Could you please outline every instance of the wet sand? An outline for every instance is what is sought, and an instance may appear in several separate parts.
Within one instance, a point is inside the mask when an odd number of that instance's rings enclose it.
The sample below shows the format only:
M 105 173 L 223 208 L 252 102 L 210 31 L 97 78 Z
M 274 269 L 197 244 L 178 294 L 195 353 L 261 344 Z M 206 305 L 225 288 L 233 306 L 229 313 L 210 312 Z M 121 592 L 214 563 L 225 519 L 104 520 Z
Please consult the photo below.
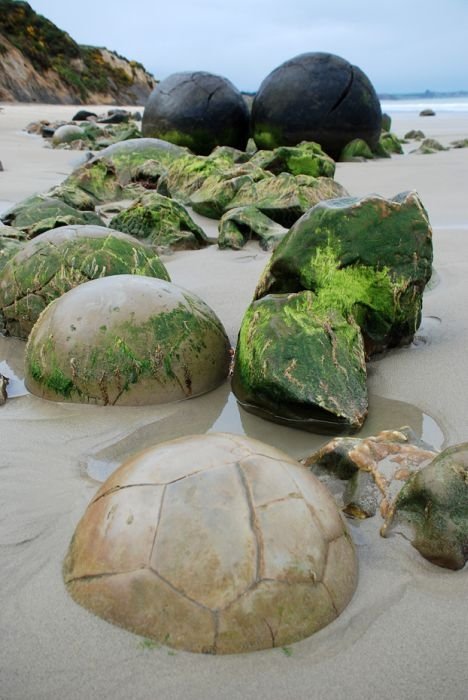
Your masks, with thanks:
M 466 650 L 468 569 L 453 573 L 427 563 L 402 537 L 380 538 L 378 518 L 350 523 L 360 562 L 359 586 L 349 606 L 334 623 L 310 638 L 289 647 L 242 655 L 211 657 L 145 646 L 143 640 L 92 615 L 69 599 L 61 579 L 62 560 L 75 527 L 100 480 L 135 450 L 184 434 L 217 430 L 244 433 L 275 445 L 297 457 L 308 455 L 328 438 L 271 424 L 239 409 L 226 384 L 210 394 L 185 402 L 158 407 L 112 408 L 48 403 L 26 394 L 10 400 L 0 410 L 0 699 L 121 698 L 170 700 L 182 698 L 268 699 L 425 700 L 438 697 L 459 700 L 467 698 Z M 434 226 L 435 281 L 425 296 L 423 324 L 412 346 L 387 353 L 369 364 L 370 414 L 361 435 L 407 424 L 437 448 L 468 439 L 467 406 L 468 386 L 465 351 L 468 340 L 468 207 L 465 190 L 468 179 L 468 148 L 423 156 L 411 154 L 368 163 L 339 164 L 336 177 L 353 195 L 377 192 L 388 197 L 406 189 L 418 190 Z M 61 181 L 80 159 L 80 152 L 44 149 L 41 139 L 20 132 L 28 122 L 41 118 L 71 118 L 74 107 L 4 105 L 0 115 L 0 209 Z M 198 294 L 218 313 L 234 345 L 240 322 L 268 256 L 254 243 L 239 252 L 220 251 L 214 246 L 202 251 L 173 254 L 164 259 L 173 281 Z M 421 118 L 416 115 L 394 116 L 393 129 L 399 136 L 416 127 L 445 143 L 468 135 L 468 114 Z M 0 337 L 0 359 L 21 379 L 23 342 Z

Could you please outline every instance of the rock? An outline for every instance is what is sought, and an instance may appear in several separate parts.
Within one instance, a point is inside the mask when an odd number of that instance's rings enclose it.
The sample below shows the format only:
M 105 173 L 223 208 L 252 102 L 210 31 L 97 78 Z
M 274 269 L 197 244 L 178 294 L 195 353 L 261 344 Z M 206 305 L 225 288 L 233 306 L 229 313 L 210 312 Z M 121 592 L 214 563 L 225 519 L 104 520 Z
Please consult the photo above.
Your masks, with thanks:
M 137 111 L 131 114 L 131 119 L 132 119 L 139 122 L 142 121 L 142 115 L 140 111 Z
M 284 423 L 292 427 L 319 432 L 341 429 L 351 431 L 361 427 L 367 414 L 366 368 L 362 338 L 359 328 L 352 318 L 348 320 L 336 308 L 319 306 L 313 293 L 307 291 L 296 294 L 269 295 L 251 304 L 243 318 L 236 350 L 232 387 L 237 399 L 245 409 L 274 421 Z
M 258 147 L 269 149 L 281 146 L 294 146 L 304 140 L 318 142 L 325 152 L 336 160 L 346 144 L 356 138 L 364 139 L 372 149 L 377 143 L 380 133 L 382 120 L 379 100 L 371 83 L 363 72 L 340 57 L 326 53 L 305 53 L 286 61 L 266 77 L 255 96 L 252 107 L 252 133 Z
M 386 154 L 403 154 L 403 149 L 401 143 L 399 139 L 395 134 L 388 132 L 387 133 L 383 132 L 379 140 L 379 146 L 384 150 Z
M 250 160 L 250 162 L 263 169 L 271 172 L 276 175 L 285 172 L 295 175 L 307 175 L 315 177 L 323 176 L 333 178 L 335 173 L 335 164 L 333 160 L 323 152 L 319 144 L 308 142 L 301 142 L 297 147 L 280 147 L 273 150 L 261 150 L 256 152 Z
M 0 373 L 0 405 L 6 404 L 5 403 L 8 397 L 7 391 L 7 387 L 9 383 L 9 378 L 5 376 Z
M 39 315 L 49 303 L 69 290 L 84 282 L 105 276 L 126 274 L 143 275 L 169 280 L 169 275 L 155 252 L 131 236 L 99 226 L 67 226 L 47 232 L 22 245 L 21 250 L 9 260 L 0 273 L 0 314 L 3 318 L 7 334 L 26 339 Z
M 309 209 L 322 200 L 345 196 L 347 192 L 340 184 L 330 178 L 321 177 L 317 178 L 304 175 L 294 176 L 288 173 L 281 173 L 280 175 L 268 178 L 264 178 L 254 182 L 249 181 L 242 186 L 228 205 L 226 210 L 248 206 L 255 206 L 268 217 L 283 226 L 289 228 Z
M 7 226 L 0 226 L 0 273 L 10 258 L 11 258 L 24 246 L 25 236 L 20 231 Z
M 158 84 L 151 94 L 145 106 L 142 123 L 142 132 L 143 136 L 160 138 L 190 148 L 194 153 L 208 155 L 217 145 L 225 145 L 244 150 L 249 136 L 249 111 L 241 94 L 230 81 L 223 77 L 204 72 L 182 72 L 173 74 Z
M 425 138 L 425 134 L 420 130 L 409 130 L 404 136 L 405 139 L 412 140 L 421 140 Z
M 165 281 L 137 275 L 116 275 L 97 279 L 79 285 L 51 303 L 44 311 L 29 336 L 25 362 L 25 380 L 28 390 L 35 395 L 52 400 L 85 403 L 132 405 L 156 404 L 189 398 L 211 391 L 226 379 L 230 364 L 230 346 L 222 324 L 212 310 L 197 296 Z
M 71 125 L 64 125 L 55 130 L 52 138 L 52 142 L 55 146 L 63 144 L 67 144 L 78 139 L 82 139 L 85 135 L 85 133 L 79 126 Z
M 468 147 L 468 138 L 464 138 L 466 139 L 462 139 L 456 140 L 451 142 L 451 146 L 456 149 Z
M 130 114 L 124 110 L 109 110 L 108 116 L 99 118 L 97 121 L 98 123 L 107 124 L 120 124 L 128 122 L 130 118 Z
M 95 210 L 95 198 L 72 182 L 68 181 L 49 190 L 44 196 L 48 198 L 58 199 L 74 209 L 85 212 L 89 212 Z
M 391 125 L 392 121 L 390 115 L 384 113 L 382 114 L 381 125 L 381 130 L 385 132 L 390 132 L 391 130 Z
M 355 139 L 345 145 L 338 159 L 342 162 L 356 162 L 363 161 L 367 159 L 374 159 L 374 154 L 366 142 L 362 139 Z
M 176 201 L 155 192 L 148 192 L 143 195 L 128 208 L 115 216 L 110 223 L 111 228 L 131 234 L 138 238 L 146 240 L 159 249 L 167 249 L 178 250 L 187 249 L 191 250 L 203 248 L 209 244 L 206 234 L 192 219 L 184 207 Z
M 2 163 L 0 160 L 0 172 L 3 172 L 4 170 L 4 168 Z
M 435 112 L 431 109 L 427 108 L 429 109 L 423 109 L 419 114 L 419 116 L 427 117 L 428 116 L 435 116 Z
M 263 443 L 243 436 L 214 433 L 187 437 L 151 447 L 125 463 L 102 486 L 89 505 L 74 534 L 62 569 L 67 590 L 76 602 L 114 624 L 177 649 L 214 654 L 235 653 L 282 646 L 307 637 L 328 624 L 340 614 L 351 599 L 357 582 L 357 561 L 352 541 L 329 492 L 309 473 L 287 455 Z
M 436 455 L 436 451 L 417 438 L 411 429 L 406 426 L 396 430 L 385 430 L 374 436 L 364 438 L 336 437 L 307 458 L 303 462 L 333 493 L 337 502 L 347 515 L 360 519 L 373 516 L 379 508 L 383 518 L 388 514 L 390 504 L 400 490 L 403 481 L 409 478 L 415 471 L 428 464 Z
M 431 154 L 435 153 L 439 151 L 445 151 L 450 149 L 445 147 L 436 140 L 429 138 L 425 138 L 422 142 L 419 148 L 411 152 L 413 153 L 420 154 Z
M 93 112 L 87 110 L 81 109 L 83 110 L 80 110 L 73 116 L 72 121 L 85 121 L 89 119 L 90 117 L 98 119 L 97 118 L 97 114 Z
M 50 126 L 46 125 L 42 127 L 40 131 L 40 135 L 44 138 L 48 138 L 52 139 L 55 133 L 56 129 L 57 128 Z M 73 138 L 72 140 L 69 142 L 73 142 Z
M 400 194 L 389 200 L 374 194 L 361 198 L 346 198 L 323 201 L 306 213 L 291 229 L 275 250 L 257 286 L 255 299 L 273 293 L 288 293 L 308 289 L 316 293 L 321 308 L 338 309 L 346 318 L 351 314 L 361 328 L 368 357 L 386 348 L 410 343 L 420 323 L 423 291 L 432 274 L 432 233 L 427 214 L 415 192 Z
M 259 239 L 261 247 L 265 250 L 274 249 L 279 242 L 286 234 L 288 230 L 267 217 L 255 206 L 248 206 L 233 209 L 224 214 L 220 220 L 218 228 L 219 232 L 218 239 L 218 245 L 220 249 L 228 248 L 239 249 L 243 247 L 247 242 L 253 238 Z
M 14 206 L 2 215 L 2 221 L 26 232 L 30 238 L 57 227 L 79 224 L 86 224 L 103 225 L 102 219 L 93 211 L 80 211 L 75 209 L 59 199 L 40 195 L 35 195 Z
M 468 558 L 468 443 L 463 443 L 444 450 L 432 462 L 410 477 L 396 498 L 382 531 L 384 537 L 391 532 L 401 532 L 424 557 L 436 565 L 456 570 L 463 568 Z
M 228 171 L 215 173 L 206 177 L 200 186 L 187 197 L 188 203 L 194 211 L 209 218 L 219 219 L 227 210 L 241 188 L 248 187 L 254 183 L 269 177 L 269 173 L 249 163 L 233 165 Z

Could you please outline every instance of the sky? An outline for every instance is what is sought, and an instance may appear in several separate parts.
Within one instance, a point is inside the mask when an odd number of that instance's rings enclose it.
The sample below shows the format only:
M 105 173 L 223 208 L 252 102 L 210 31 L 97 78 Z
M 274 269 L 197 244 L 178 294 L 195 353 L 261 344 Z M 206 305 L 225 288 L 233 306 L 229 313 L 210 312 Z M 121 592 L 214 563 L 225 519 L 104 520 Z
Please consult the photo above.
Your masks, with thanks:
M 107 47 L 131 59 L 140 61 L 159 81 L 178 71 L 201 70 L 225 76 L 241 90 L 256 91 L 265 77 L 285 60 L 305 52 L 322 51 L 337 54 L 363 69 L 379 93 L 468 90 L 468 0 L 394 0 L 387 2 L 376 0 L 192 0 L 67 0 L 29 0 L 31 6 L 70 34 L 79 43 Z

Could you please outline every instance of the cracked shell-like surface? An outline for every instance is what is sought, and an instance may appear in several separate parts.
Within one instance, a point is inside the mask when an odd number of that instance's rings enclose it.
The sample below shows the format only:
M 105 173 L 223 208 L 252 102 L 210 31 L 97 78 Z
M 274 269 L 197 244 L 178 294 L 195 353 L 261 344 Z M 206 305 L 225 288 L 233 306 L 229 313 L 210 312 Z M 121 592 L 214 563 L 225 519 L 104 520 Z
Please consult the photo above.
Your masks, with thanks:
M 115 275 L 87 282 L 69 291 L 46 308 L 32 330 L 26 350 L 25 373 L 28 390 L 42 398 L 79 403 L 133 405 L 156 404 L 190 398 L 214 389 L 227 377 L 230 360 L 230 345 L 222 325 L 215 313 L 197 296 L 164 280 L 138 275 Z
M 101 486 L 77 527 L 64 564 L 64 579 L 69 592 L 76 602 L 112 623 L 176 648 L 205 653 L 237 653 L 279 646 L 305 638 L 334 620 L 351 599 L 357 582 L 357 563 L 354 547 L 333 498 L 316 477 L 289 456 L 259 441 L 235 435 L 215 433 L 181 438 L 149 448 L 126 462 Z

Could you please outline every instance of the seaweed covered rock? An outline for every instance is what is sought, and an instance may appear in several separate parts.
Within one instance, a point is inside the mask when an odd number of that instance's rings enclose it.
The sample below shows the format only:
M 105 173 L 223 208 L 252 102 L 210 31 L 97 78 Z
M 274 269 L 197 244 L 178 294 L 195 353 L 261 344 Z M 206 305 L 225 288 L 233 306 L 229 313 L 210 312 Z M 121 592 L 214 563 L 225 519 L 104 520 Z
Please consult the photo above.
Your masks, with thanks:
M 418 149 L 411 151 L 412 153 L 419 154 L 431 154 L 436 153 L 440 151 L 444 151 L 449 150 L 448 148 L 443 146 L 440 142 L 435 139 L 429 138 L 425 138 L 421 143 Z
M 92 224 L 97 225 L 103 225 L 103 220 L 93 211 L 81 211 L 70 206 L 60 199 L 39 195 L 35 195 L 14 206 L 2 215 L 2 222 L 22 230 L 31 238 L 42 233 L 61 226 Z
M 402 533 L 423 556 L 436 565 L 456 570 L 463 568 L 468 558 L 468 443 L 463 443 L 444 450 L 432 462 L 410 477 L 399 493 L 381 533 L 386 535 L 393 531 Z
M 227 206 L 227 210 L 235 208 L 255 205 L 264 214 L 281 225 L 288 228 L 294 224 L 304 213 L 320 201 L 333 198 L 346 196 L 347 192 L 342 186 L 331 178 L 321 177 L 316 178 L 305 175 L 294 176 L 288 173 L 281 173 L 277 176 L 264 178 L 257 181 L 249 181 L 242 185 L 235 196 Z
M 16 255 L 11 258 L 0 273 L 0 311 L 7 333 L 26 339 L 39 316 L 49 303 L 74 287 L 90 280 L 106 276 L 128 274 L 142 275 L 169 280 L 168 273 L 154 250 L 128 235 L 99 226 L 69 226 L 49 231 L 26 243 Z
M 399 138 L 394 134 L 390 132 L 383 132 L 379 140 L 379 149 L 381 149 L 387 154 L 403 154 L 403 149 Z M 379 155 L 379 151 L 377 151 L 377 155 Z
M 87 282 L 69 291 L 46 308 L 30 334 L 26 350 L 25 379 L 28 390 L 45 399 L 83 403 L 131 405 L 155 404 L 189 398 L 214 389 L 227 377 L 230 363 L 230 346 L 222 324 L 212 310 L 197 296 L 166 281 L 138 275 L 116 275 Z
M 0 226 L 0 273 L 10 258 L 11 258 L 22 248 L 26 239 L 24 232 L 9 226 Z
M 220 220 L 218 228 L 219 233 L 218 238 L 218 244 L 219 248 L 224 248 L 241 249 L 247 242 L 253 238 L 258 239 L 261 247 L 265 250 L 273 249 L 284 237 L 287 234 L 288 230 L 267 217 L 256 206 L 248 206 L 233 209 L 224 214 Z
M 259 441 L 237 435 L 213 433 L 186 437 L 153 446 L 129 459 L 101 486 L 76 528 L 63 567 L 65 587 L 76 602 L 111 623 L 164 644 L 189 651 L 216 654 L 245 652 L 285 645 L 309 636 L 333 621 L 349 603 L 357 582 L 357 560 L 350 536 L 331 495 L 316 478 L 286 454 Z
M 236 352 L 232 388 L 239 402 L 246 409 L 274 421 L 312 431 L 354 430 L 361 427 L 367 414 L 366 368 L 362 338 L 359 328 L 352 318 L 346 318 L 335 308 L 321 306 L 313 293 L 305 291 L 297 294 L 269 295 L 251 304 L 242 321 Z
M 209 244 L 206 234 L 193 220 L 183 206 L 174 200 L 154 192 L 147 192 L 139 198 L 128 208 L 113 218 L 110 224 L 112 228 L 132 235 L 137 238 L 146 240 L 159 249 L 170 249 L 174 250 L 189 249 L 199 249 Z
M 75 125 L 70 124 L 66 124 L 61 126 L 55 130 L 52 138 L 52 142 L 54 146 L 66 144 L 70 144 L 71 142 L 85 138 L 86 134 L 84 130 L 80 127 Z
M 342 162 L 352 162 L 361 161 L 374 158 L 374 154 L 366 142 L 362 139 L 354 139 L 344 147 L 340 155 L 339 160 Z
M 218 145 L 225 145 L 244 150 L 249 136 L 249 114 L 247 106 L 241 94 L 230 81 L 223 77 L 204 72 L 198 71 L 176 73 L 161 81 L 152 92 L 145 106 L 142 123 L 143 136 L 160 138 L 179 145 L 189 147 L 193 153 L 207 155 Z
M 259 150 L 252 157 L 250 161 L 261 168 L 269 171 L 276 175 L 282 172 L 287 172 L 293 175 L 308 175 L 314 177 L 320 177 L 320 176 L 333 178 L 335 173 L 335 163 L 332 158 L 326 155 L 319 144 L 305 141 L 294 147 L 283 146 L 272 150 Z
M 362 71 L 336 55 L 318 52 L 301 54 L 280 65 L 264 79 L 254 99 L 252 107 L 252 133 L 258 147 L 270 149 L 282 146 L 294 146 L 302 141 L 313 141 L 319 143 L 325 152 L 337 160 L 345 145 L 354 139 L 361 138 L 373 149 L 379 139 L 382 119 L 379 99 L 370 81 Z
M 374 195 L 361 198 L 347 198 L 323 201 L 308 212 L 296 223 L 276 249 L 260 280 L 255 295 L 256 299 L 271 293 L 289 293 L 307 289 L 316 293 L 322 308 L 338 309 L 347 317 L 351 314 L 361 328 L 368 356 L 385 348 L 410 343 L 421 321 L 422 293 L 432 274 L 432 233 L 427 214 L 415 192 L 401 194 L 390 200 Z

